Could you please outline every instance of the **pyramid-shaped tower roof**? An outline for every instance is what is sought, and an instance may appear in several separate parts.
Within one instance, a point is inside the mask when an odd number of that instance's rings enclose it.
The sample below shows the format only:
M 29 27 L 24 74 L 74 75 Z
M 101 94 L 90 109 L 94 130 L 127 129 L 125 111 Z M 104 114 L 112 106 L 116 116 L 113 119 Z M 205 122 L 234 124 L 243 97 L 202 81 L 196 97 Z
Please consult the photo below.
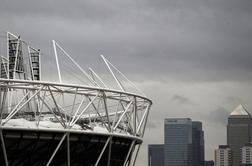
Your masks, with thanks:
M 251 116 L 248 112 L 243 105 L 239 104 L 241 105 L 239 105 L 231 112 L 230 116 L 241 116 L 239 115 L 247 116 Z

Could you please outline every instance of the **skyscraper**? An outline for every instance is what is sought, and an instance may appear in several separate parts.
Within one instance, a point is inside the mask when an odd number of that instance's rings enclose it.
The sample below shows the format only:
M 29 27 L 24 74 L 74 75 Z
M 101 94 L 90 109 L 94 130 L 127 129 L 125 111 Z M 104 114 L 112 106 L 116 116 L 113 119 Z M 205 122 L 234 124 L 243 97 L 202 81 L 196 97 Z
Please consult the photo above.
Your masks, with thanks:
M 177 118 L 175 119 L 165 119 L 165 142 L 164 149 L 165 161 L 164 159 L 165 166 L 192 166 L 192 123 L 191 119 L 187 118 Z
M 153 145 L 149 145 L 148 148 L 148 165 L 151 166 L 164 166 L 164 145 L 162 144 L 151 144 Z
M 215 150 L 215 166 L 233 166 L 232 163 L 232 153 L 230 147 L 227 145 L 220 145 L 218 149 Z
M 241 149 L 243 146 L 251 141 L 251 130 L 252 120 L 251 116 L 247 111 L 242 105 L 239 105 L 230 115 L 228 119 L 227 132 L 227 142 L 232 151 L 233 165 L 234 166 L 239 166 L 241 163 Z
M 194 122 L 189 118 L 172 118 L 168 119 L 165 119 L 165 123 L 164 127 L 165 133 L 164 156 L 164 162 L 165 166 L 202 166 L 204 163 L 204 139 L 201 122 Z
M 192 124 L 192 162 L 193 166 L 204 166 L 204 133 L 202 129 L 202 123 L 197 121 L 193 121 Z

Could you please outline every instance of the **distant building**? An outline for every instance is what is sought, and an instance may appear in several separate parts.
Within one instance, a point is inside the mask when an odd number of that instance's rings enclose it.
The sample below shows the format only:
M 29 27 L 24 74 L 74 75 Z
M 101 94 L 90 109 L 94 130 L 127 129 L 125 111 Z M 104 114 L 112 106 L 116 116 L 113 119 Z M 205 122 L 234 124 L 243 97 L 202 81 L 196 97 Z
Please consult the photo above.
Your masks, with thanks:
M 157 144 L 153 145 L 148 145 L 148 166 L 164 166 L 164 145 L 162 144 Z
M 164 129 L 165 131 L 165 142 L 164 149 L 165 161 L 164 159 L 165 166 L 192 166 L 192 123 L 191 119 L 187 118 L 176 118 L 174 119 L 165 119 Z
M 192 124 L 192 165 L 195 166 L 204 166 L 204 133 L 202 129 L 202 123 L 197 121 L 193 121 Z
M 212 160 L 208 161 L 204 161 L 204 166 L 214 166 L 214 161 Z
M 204 134 L 202 128 L 202 123 L 200 122 L 194 122 L 189 118 L 168 118 L 170 119 L 165 119 L 164 129 L 165 135 L 164 133 L 165 138 L 164 151 L 164 165 L 167 166 L 203 166 L 204 164 Z
M 242 147 L 241 152 L 242 150 L 242 166 L 252 166 L 252 144 L 250 143 Z
M 241 159 L 242 154 L 241 153 L 241 149 L 243 146 L 251 141 L 252 117 L 251 119 L 251 116 L 247 111 L 242 105 L 239 105 L 230 115 L 228 119 L 227 134 L 227 143 L 231 149 L 232 150 L 233 166 L 239 166 L 241 163 L 242 157 Z
M 232 161 L 232 152 L 229 146 L 227 145 L 220 145 L 218 149 L 215 150 L 215 166 L 233 166 Z

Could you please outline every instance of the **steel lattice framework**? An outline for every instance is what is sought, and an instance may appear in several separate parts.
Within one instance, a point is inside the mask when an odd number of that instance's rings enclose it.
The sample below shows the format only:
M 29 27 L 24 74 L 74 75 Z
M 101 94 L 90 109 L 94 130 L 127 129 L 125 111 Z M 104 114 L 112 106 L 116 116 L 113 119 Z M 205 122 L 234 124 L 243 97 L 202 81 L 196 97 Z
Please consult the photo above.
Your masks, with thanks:
M 33 163 L 33 165 L 57 165 L 57 162 L 61 162 L 58 156 L 62 153 L 66 153 L 66 158 L 63 165 L 81 165 L 81 162 L 96 166 L 101 165 L 119 165 L 128 166 L 135 165 L 136 160 L 143 138 L 150 109 L 152 102 L 116 68 L 103 56 L 102 57 L 111 74 L 117 83 L 119 90 L 109 88 L 104 82 L 101 77 L 90 68 L 91 75 L 87 74 L 61 46 L 54 41 L 53 42 L 57 68 L 59 79 L 58 83 L 40 80 L 41 74 L 40 51 L 28 46 L 28 58 L 24 58 L 21 45 L 24 45 L 22 40 L 18 37 L 8 32 L 7 35 L 7 57 L 1 57 L 0 98 L 0 131 L 1 149 L 2 159 L 6 166 L 15 165 L 13 157 L 16 152 L 10 149 L 20 149 L 20 145 L 16 147 L 10 140 L 19 140 L 36 138 L 37 142 L 31 151 L 37 153 L 38 145 L 42 139 L 43 132 L 50 133 L 60 133 L 59 136 L 50 136 L 50 140 L 57 141 L 54 147 L 49 153 L 48 157 L 44 157 L 40 163 L 32 159 L 28 161 L 24 160 L 22 165 L 29 163 Z M 71 62 L 75 64 L 86 77 L 90 81 L 91 85 L 66 84 L 62 82 L 57 50 L 58 48 L 68 57 Z M 96 154 L 95 159 L 92 163 L 77 158 L 77 146 L 73 143 L 78 140 L 80 144 L 84 144 L 82 140 L 94 136 L 98 140 L 100 149 L 88 151 Z M 113 69 L 116 69 L 140 94 L 128 92 L 116 75 Z M 16 134 L 20 131 L 24 132 L 28 131 L 35 134 L 28 136 L 24 133 Z M 28 69 L 25 69 L 25 59 L 29 60 L 28 64 Z M 117 156 L 122 148 L 121 156 Z M 62 151 L 63 145 L 67 150 Z M 17 133 L 10 135 L 10 133 L 14 131 Z M 87 145 L 82 148 L 86 149 Z M 85 153 L 80 150 L 80 153 Z

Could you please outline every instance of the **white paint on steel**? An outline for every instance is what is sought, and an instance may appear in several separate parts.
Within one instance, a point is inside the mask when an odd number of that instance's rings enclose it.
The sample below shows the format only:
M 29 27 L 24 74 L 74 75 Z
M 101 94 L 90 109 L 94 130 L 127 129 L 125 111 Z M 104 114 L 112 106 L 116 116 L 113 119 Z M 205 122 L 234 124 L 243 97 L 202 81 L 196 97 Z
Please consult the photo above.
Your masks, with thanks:
M 113 78 L 119 87 L 119 89 L 111 89 L 93 69 L 89 68 L 91 75 L 87 74 L 85 70 L 57 43 L 53 40 L 54 55 L 56 60 L 57 71 L 60 82 L 41 81 L 41 63 L 40 50 L 33 49 L 39 53 L 39 80 L 35 80 L 32 67 L 31 52 L 32 47 L 27 44 L 28 52 L 28 59 L 32 76 L 32 80 L 17 79 L 16 76 L 17 59 L 20 46 L 24 41 L 7 31 L 7 58 L 1 56 L 1 61 L 0 65 L 3 65 L 3 70 L 6 72 L 7 78 L 0 78 L 0 89 L 2 90 L 0 96 L 1 107 L 0 122 L 0 137 L 6 165 L 8 165 L 8 161 L 2 132 L 4 130 L 48 131 L 62 133 L 63 136 L 46 165 L 49 166 L 64 141 L 67 140 L 67 165 L 70 166 L 71 162 L 70 149 L 70 137 L 71 133 L 75 133 L 107 137 L 107 140 L 95 164 L 97 166 L 105 150 L 109 148 L 107 165 L 111 164 L 112 137 L 117 137 L 131 140 L 131 144 L 123 165 L 131 165 L 131 159 L 134 165 L 142 141 L 152 101 L 146 97 L 146 95 L 118 69 L 102 55 L 101 56 Z M 61 73 L 58 53 L 56 49 L 60 49 L 64 54 L 88 79 L 92 83 L 91 86 L 75 84 L 67 84 L 63 82 Z M 17 39 L 15 58 L 15 65 L 13 71 L 9 71 L 9 39 Z M 34 110 L 35 120 L 30 120 L 22 114 L 23 107 L 28 104 L 37 109 Z M 137 94 L 126 90 L 118 76 L 118 73 L 132 86 L 137 90 Z M 43 119 L 46 112 L 48 112 L 49 120 Z M 135 154 L 135 158 L 132 157 L 134 151 L 137 145 L 139 145 Z M 70 106 L 70 110 L 66 109 L 67 105 L 64 101 L 67 101 Z M 83 123 L 90 128 L 84 128 L 80 125 Z M 13 72 L 13 79 L 10 79 L 10 72 Z M 64 99 L 60 99 L 56 96 L 64 96 Z M 14 94 L 17 101 L 12 100 Z M 64 100 L 62 104 L 61 100 Z

